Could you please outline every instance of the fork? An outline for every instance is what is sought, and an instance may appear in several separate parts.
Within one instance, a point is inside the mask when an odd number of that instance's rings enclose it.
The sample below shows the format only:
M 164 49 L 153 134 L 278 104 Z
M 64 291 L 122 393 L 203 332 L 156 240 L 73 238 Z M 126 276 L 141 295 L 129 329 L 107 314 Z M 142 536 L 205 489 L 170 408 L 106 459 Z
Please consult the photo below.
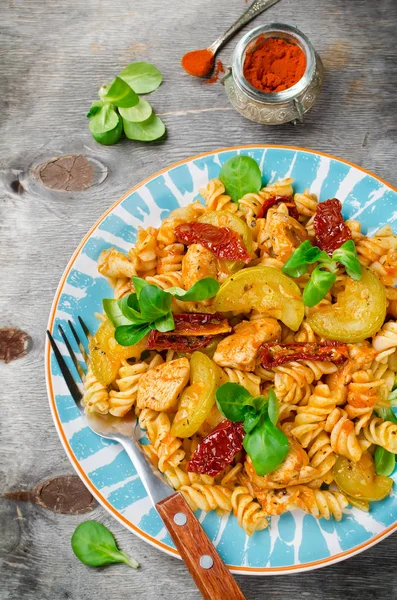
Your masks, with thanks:
M 245 600 L 245 597 L 209 539 L 181 493 L 176 491 L 167 484 L 161 473 L 146 458 L 135 437 L 136 420 L 133 416 L 121 418 L 95 413 L 86 414 L 81 403 L 83 396 L 83 381 L 88 368 L 89 357 L 73 323 L 68 321 L 69 328 L 82 356 L 84 367 L 80 363 L 63 328 L 59 324 L 58 329 L 75 367 L 79 381 L 74 378 L 61 353 L 51 333 L 47 330 L 47 334 L 54 354 L 71 395 L 90 429 L 101 437 L 119 442 L 125 449 L 152 502 L 162 519 L 204 599 L 209 600 Z M 82 318 L 78 315 L 78 320 L 87 342 L 92 335 Z

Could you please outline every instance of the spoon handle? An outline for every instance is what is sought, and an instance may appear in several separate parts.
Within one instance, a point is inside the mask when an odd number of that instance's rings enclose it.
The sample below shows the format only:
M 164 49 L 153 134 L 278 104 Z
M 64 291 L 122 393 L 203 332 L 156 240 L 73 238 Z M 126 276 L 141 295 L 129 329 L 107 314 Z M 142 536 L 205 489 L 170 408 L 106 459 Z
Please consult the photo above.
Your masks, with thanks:
M 258 15 L 279 1 L 280 0 L 255 0 L 249 7 L 224 34 L 219 37 L 208 49 L 212 51 L 215 55 L 218 50 L 242 28 L 246 24 Z

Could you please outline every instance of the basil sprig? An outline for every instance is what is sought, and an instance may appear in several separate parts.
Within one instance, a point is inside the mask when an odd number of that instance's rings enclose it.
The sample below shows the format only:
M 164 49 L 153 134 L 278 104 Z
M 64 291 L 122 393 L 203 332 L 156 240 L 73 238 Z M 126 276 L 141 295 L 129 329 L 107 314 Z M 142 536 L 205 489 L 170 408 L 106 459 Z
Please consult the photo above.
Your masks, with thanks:
M 139 94 L 152 92 L 162 83 L 162 76 L 159 70 L 151 64 L 143 62 L 137 62 L 129 65 L 108 84 L 104 84 L 99 91 L 100 100 L 93 103 L 87 115 L 90 120 L 89 128 L 95 140 L 103 145 L 111 145 L 117 143 L 124 130 L 126 137 L 133 140 L 150 142 L 162 137 L 165 132 L 165 125 L 159 117 L 154 114 L 151 106 L 148 101 L 140 98 Z
M 375 462 L 375 470 L 378 475 L 389 476 L 393 473 L 395 466 L 396 459 L 396 455 L 388 451 L 381 446 L 377 446 L 375 452 L 374 458 Z
M 256 161 L 251 157 L 244 155 L 239 155 L 231 158 L 224 163 L 221 169 L 219 176 L 225 187 L 226 193 L 230 196 L 232 201 L 237 203 L 246 193 L 257 193 L 260 189 L 262 185 L 262 175 L 259 167 Z
M 300 244 L 300 246 L 296 249 L 288 260 L 284 265 L 282 269 L 283 273 L 291 277 L 297 278 L 303 275 L 307 272 L 309 265 L 318 262 L 322 262 L 328 264 L 332 261 L 326 252 L 313 245 L 307 240 Z
M 262 476 L 277 469 L 286 457 L 289 451 L 289 445 L 288 438 L 277 426 L 279 411 L 277 399 L 273 389 L 269 389 L 268 396 L 260 396 L 254 397 L 241 385 L 229 382 L 219 387 L 216 393 L 216 402 L 219 410 L 229 420 L 235 422 L 244 422 L 244 428 L 245 434 L 243 442 L 243 446 L 250 457 L 257 474 Z
M 310 264 L 319 263 L 312 273 L 310 279 L 304 288 L 303 297 L 304 304 L 309 307 L 313 307 L 321 301 L 332 287 L 336 280 L 337 261 L 344 265 L 348 276 L 355 280 L 359 280 L 362 275 L 362 271 L 353 240 L 349 240 L 334 251 L 331 257 L 324 251 L 317 247 L 312 245 L 307 239 L 296 249 L 282 268 L 283 273 L 291 277 L 297 278 L 307 273 Z
M 332 260 L 339 262 L 345 266 L 346 272 L 349 277 L 357 281 L 361 279 L 362 273 L 361 265 L 358 258 L 356 248 L 353 240 L 348 240 L 332 253 Z
M 118 300 L 112 299 L 103 299 L 103 307 L 106 315 L 115 327 L 115 339 L 121 346 L 130 346 L 136 344 L 153 329 L 162 332 L 172 331 L 176 328 L 171 310 L 172 297 L 185 301 L 199 302 L 214 297 L 219 289 L 219 283 L 212 278 L 205 278 L 198 281 L 187 291 L 177 287 L 170 288 L 165 291 L 139 277 L 131 277 L 136 291 Z
M 319 264 L 313 271 L 310 278 L 303 291 L 303 301 L 306 306 L 311 307 L 316 305 L 324 298 L 335 282 L 337 277 L 336 274 L 330 272 L 322 269 Z

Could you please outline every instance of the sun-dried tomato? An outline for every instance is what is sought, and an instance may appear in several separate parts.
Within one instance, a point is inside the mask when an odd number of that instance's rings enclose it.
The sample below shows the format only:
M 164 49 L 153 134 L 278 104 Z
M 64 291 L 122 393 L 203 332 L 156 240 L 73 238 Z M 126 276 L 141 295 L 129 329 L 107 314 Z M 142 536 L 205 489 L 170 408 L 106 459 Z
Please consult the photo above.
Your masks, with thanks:
M 333 251 L 341 246 L 345 242 L 352 239 L 351 231 L 344 222 L 341 212 L 342 208 L 341 202 L 338 199 L 334 198 L 318 204 L 313 224 L 316 237 L 316 245 L 327 252 L 331 256 Z
M 240 235 L 227 227 L 217 227 L 211 224 L 198 222 L 191 222 L 178 225 L 175 229 L 175 234 L 179 242 L 188 245 L 198 243 L 210 250 L 217 258 L 229 260 L 240 260 L 247 263 L 250 261 L 250 256 L 246 248 Z
M 340 364 L 346 361 L 348 357 L 348 352 L 347 345 L 336 341 L 325 341 L 320 343 L 304 342 L 299 342 L 287 344 L 269 343 L 262 344 L 260 351 L 261 362 L 264 367 L 270 369 L 287 362 L 307 360 L 318 361 L 330 361 L 336 364 Z
M 228 420 L 224 420 L 208 435 L 203 439 L 194 452 L 187 466 L 187 471 L 191 472 L 204 473 L 211 476 L 215 476 L 223 470 L 230 464 L 237 453 L 242 450 L 242 446 L 245 433 L 243 423 L 235 423 Z
M 299 214 L 295 204 L 293 200 L 292 196 L 273 196 L 265 201 L 260 210 L 256 218 L 261 218 L 265 217 L 269 209 L 277 204 L 281 203 L 285 203 L 289 211 L 289 215 L 297 220 L 299 219 Z
M 169 349 L 182 352 L 192 352 L 208 345 L 213 338 L 212 336 L 191 336 L 174 334 L 174 332 L 164 333 L 154 330 L 152 330 L 148 338 L 146 348 L 149 349 L 154 349 L 158 350 Z
M 166 335 L 170 335 L 174 333 L 187 336 L 202 336 L 217 335 L 230 332 L 231 328 L 227 319 L 223 317 L 220 313 L 211 314 L 201 313 L 183 313 L 173 315 L 175 326 L 174 330 L 165 334 Z

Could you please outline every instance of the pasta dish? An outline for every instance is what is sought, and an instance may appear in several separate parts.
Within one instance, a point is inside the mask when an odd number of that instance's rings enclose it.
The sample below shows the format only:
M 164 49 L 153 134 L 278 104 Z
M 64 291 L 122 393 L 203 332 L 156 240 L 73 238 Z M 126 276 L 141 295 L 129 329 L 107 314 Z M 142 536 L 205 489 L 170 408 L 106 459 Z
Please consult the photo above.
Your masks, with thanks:
M 335 198 L 320 201 L 309 190 L 294 192 L 292 178 L 263 184 L 259 166 L 250 156 L 236 156 L 224 163 L 217 178 L 208 182 L 197 201 L 172 211 L 157 228 L 141 229 L 128 255 L 112 247 L 100 253 L 97 270 L 110 281 L 115 297 L 104 299 L 99 328 L 90 341 L 90 364 L 84 381 L 84 411 L 123 417 L 133 410 L 148 439 L 141 448 L 174 488 L 182 493 L 193 510 L 216 511 L 220 516 L 232 512 L 248 535 L 268 527 L 272 517 L 298 508 L 318 518 L 341 520 L 348 506 L 369 512 L 371 502 L 382 500 L 391 492 L 397 442 L 397 420 L 391 407 L 397 403 L 397 288 L 397 237 L 387 225 L 370 238 L 362 234 L 359 221 L 343 220 L 341 202 Z

